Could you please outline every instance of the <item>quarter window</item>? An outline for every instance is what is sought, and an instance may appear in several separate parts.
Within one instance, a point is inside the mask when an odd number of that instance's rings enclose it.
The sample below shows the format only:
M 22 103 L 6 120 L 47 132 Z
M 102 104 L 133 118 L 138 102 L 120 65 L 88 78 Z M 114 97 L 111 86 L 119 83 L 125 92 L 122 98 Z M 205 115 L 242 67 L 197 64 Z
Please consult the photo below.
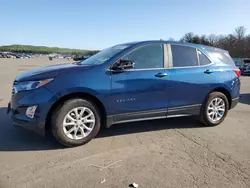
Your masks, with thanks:
M 183 67 L 194 66 L 198 66 L 198 60 L 197 55 L 196 48 L 186 46 L 176 45 L 171 45 L 172 54 L 173 58 L 173 67 Z
M 210 61 L 201 51 L 197 50 L 199 58 L 199 61 L 201 66 L 210 64 L 211 62 Z
M 140 69 L 159 68 L 163 68 L 164 66 L 164 60 L 163 45 L 159 44 L 153 44 L 151 45 L 147 45 L 140 47 L 139 47 L 131 52 L 130 52 L 121 59 L 126 60 L 130 60 L 135 62 L 135 66 L 134 69 Z
M 225 63 L 229 65 L 235 66 L 235 63 L 234 62 L 227 51 L 222 50 L 215 48 L 209 48 L 211 49 L 207 49 L 207 53 L 208 52 L 210 57 L 214 60 L 216 61 L 220 60 L 218 61 Z

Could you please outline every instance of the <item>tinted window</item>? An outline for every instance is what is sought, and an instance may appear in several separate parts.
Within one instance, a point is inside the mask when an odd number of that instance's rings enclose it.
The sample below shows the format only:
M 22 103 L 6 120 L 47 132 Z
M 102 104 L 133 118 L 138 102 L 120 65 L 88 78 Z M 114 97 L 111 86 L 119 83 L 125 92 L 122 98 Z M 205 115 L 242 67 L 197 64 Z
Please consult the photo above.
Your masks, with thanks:
M 181 67 L 194 66 L 198 66 L 198 62 L 196 48 L 184 46 L 178 45 L 171 45 L 173 60 L 173 67 Z
M 199 61 L 201 66 L 203 65 L 207 65 L 211 63 L 209 59 L 200 51 L 198 50 Z
M 163 47 L 163 45 L 159 44 L 155 44 L 153 45 L 147 45 L 138 48 L 129 53 L 122 58 L 124 60 L 131 60 L 135 62 L 135 66 L 134 69 L 138 69 L 157 68 L 163 68 L 164 66 Z

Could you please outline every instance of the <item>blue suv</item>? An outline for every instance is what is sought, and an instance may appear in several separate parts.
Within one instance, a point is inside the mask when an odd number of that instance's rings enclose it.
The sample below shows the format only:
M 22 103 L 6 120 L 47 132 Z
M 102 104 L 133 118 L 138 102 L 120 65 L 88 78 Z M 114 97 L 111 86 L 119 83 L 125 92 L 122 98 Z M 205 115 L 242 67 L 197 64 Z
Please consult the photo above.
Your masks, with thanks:
M 26 72 L 16 77 L 13 86 L 12 96 L 8 108 L 13 120 L 13 124 L 42 133 L 51 132 L 58 141 L 68 147 L 85 144 L 97 135 L 102 125 L 107 128 L 113 124 L 170 117 L 198 115 L 203 125 L 208 126 L 214 126 L 220 124 L 226 116 L 229 109 L 234 108 L 238 102 L 240 93 L 240 71 L 235 65 L 228 52 L 224 50 L 212 47 L 186 43 L 163 41 L 145 41 L 121 44 L 105 49 L 93 56 L 83 61 L 69 64 L 54 65 Z

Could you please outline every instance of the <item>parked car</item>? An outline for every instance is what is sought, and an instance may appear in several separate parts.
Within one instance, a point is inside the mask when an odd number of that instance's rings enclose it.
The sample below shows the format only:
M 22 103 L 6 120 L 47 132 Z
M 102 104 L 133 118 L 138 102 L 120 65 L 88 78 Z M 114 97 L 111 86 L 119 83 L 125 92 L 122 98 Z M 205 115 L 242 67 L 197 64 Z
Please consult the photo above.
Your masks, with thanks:
M 29 54 L 22 53 L 8 52 L 3 52 L 0 54 L 2 58 L 14 58 L 12 59 L 19 58 L 29 58 L 32 56 Z
M 90 57 L 92 56 L 88 55 L 85 55 L 83 56 L 76 56 L 72 59 L 75 61 L 83 61 L 89 58 Z
M 8 113 L 10 112 L 14 125 L 21 126 L 44 134 L 51 131 L 57 140 L 65 146 L 75 146 L 85 144 L 97 135 L 102 126 L 108 128 L 113 124 L 170 117 L 191 116 L 199 116 L 201 123 L 205 126 L 215 126 L 223 122 L 229 110 L 235 107 L 238 102 L 240 93 L 240 71 L 235 65 L 228 52 L 221 49 L 205 46 L 185 43 L 162 41 L 144 41 L 118 45 L 108 48 L 81 62 L 49 66 L 36 70 L 26 72 L 16 77 L 13 86 L 11 101 L 8 107 Z
M 237 67 L 241 70 L 241 74 L 244 75 L 249 75 L 250 73 L 250 58 L 233 58 L 234 61 Z
M 63 55 L 56 55 L 55 58 L 59 59 L 63 59 Z
M 2 57 L 3 58 L 8 58 L 10 52 L 3 52 L 1 53 Z

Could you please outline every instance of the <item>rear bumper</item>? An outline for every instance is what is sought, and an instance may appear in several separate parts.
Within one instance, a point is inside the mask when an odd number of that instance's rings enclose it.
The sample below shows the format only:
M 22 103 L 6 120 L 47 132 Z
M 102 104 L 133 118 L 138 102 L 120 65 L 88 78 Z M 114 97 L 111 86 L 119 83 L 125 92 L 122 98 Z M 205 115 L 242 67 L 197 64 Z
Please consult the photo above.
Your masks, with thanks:
M 230 109 L 232 109 L 237 105 L 239 101 L 239 97 L 232 99 Z

